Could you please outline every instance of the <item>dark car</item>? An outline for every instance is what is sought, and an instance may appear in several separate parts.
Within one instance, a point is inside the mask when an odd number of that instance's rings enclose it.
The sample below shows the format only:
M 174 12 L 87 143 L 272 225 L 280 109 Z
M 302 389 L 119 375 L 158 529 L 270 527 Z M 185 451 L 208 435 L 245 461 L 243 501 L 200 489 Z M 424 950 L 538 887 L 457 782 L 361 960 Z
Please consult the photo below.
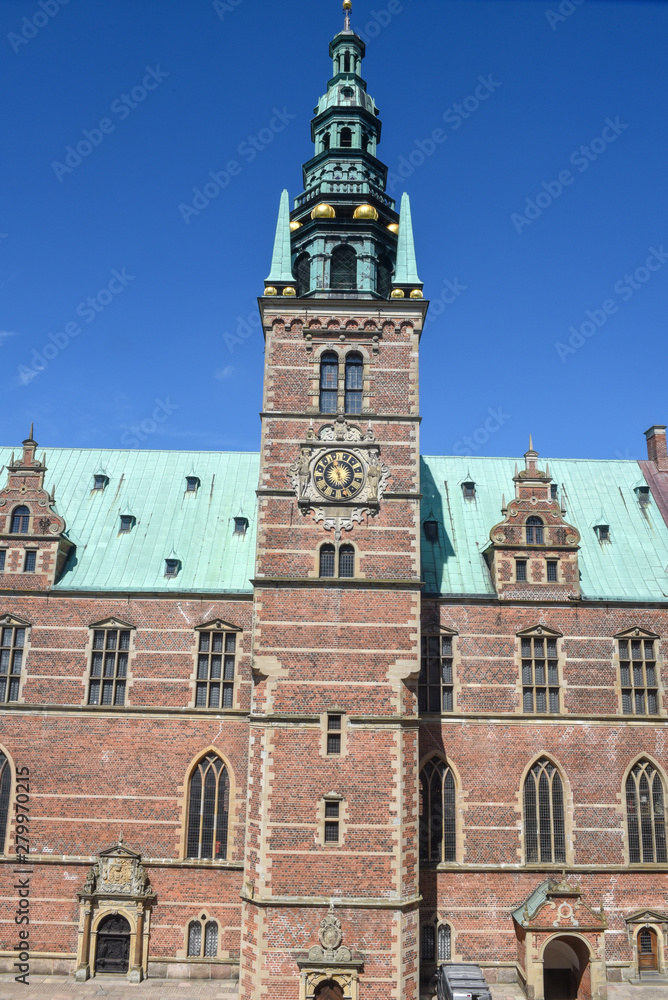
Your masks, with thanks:
M 488 985 L 479 966 L 475 964 L 446 964 L 439 968 L 437 976 L 437 994 L 438 1000 L 491 1000 L 491 993 Z

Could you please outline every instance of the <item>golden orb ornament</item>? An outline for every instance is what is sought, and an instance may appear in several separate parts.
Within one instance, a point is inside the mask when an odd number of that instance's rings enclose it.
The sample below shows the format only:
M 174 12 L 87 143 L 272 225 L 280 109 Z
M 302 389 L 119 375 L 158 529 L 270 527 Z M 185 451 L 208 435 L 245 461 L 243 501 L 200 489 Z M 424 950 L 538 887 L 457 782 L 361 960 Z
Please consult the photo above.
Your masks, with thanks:
M 347 11 L 351 10 L 353 5 L 352 4 L 352 0 L 344 0 L 343 5 L 343 9 Z
M 399 224 L 397 223 L 391 223 L 387 225 L 387 227 L 390 231 L 396 235 L 399 233 Z
M 293 286 L 288 286 L 283 289 L 283 296 L 291 297 L 296 296 L 296 290 Z
M 302 227 L 302 223 L 298 221 L 294 220 L 296 221 L 291 221 L 289 225 L 290 230 L 293 232 L 297 230 Z
M 413 289 L 410 294 L 410 298 L 415 299 L 422 299 L 423 297 L 423 292 L 419 289 Z
M 276 287 L 272 286 L 266 286 L 264 292 L 264 296 L 274 296 L 278 295 Z
M 357 207 L 354 212 L 354 218 L 357 219 L 378 221 L 379 216 L 378 212 L 371 204 L 364 204 Z
M 320 203 L 311 211 L 311 217 L 313 220 L 318 219 L 322 219 L 335 218 L 336 214 L 334 208 L 330 205 L 326 203 Z
M 404 298 L 405 296 L 404 290 L 400 288 L 394 288 L 391 293 L 391 298 L 396 299 Z

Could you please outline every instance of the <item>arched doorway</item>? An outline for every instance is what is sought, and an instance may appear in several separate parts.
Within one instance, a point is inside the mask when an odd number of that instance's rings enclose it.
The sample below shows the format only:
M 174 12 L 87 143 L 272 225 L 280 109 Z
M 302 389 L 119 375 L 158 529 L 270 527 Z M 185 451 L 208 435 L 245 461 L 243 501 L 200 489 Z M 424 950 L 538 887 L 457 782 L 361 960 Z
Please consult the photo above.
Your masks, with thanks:
M 97 929 L 97 943 L 95 961 L 95 973 L 127 973 L 129 968 L 130 936 L 130 924 L 123 916 L 116 914 L 110 914 L 101 921 Z
M 332 980 L 327 980 L 319 985 L 315 992 L 315 996 L 316 1000 L 344 1000 L 342 987 L 339 984 Z
M 546 946 L 543 955 L 544 1000 L 588 1000 L 591 996 L 591 983 L 589 967 L 589 950 L 583 941 L 576 937 L 565 936 L 551 939 Z
M 638 952 L 638 964 L 639 972 L 648 971 L 658 971 L 658 957 L 657 936 L 656 931 L 648 927 L 642 927 L 639 932 L 637 938 Z

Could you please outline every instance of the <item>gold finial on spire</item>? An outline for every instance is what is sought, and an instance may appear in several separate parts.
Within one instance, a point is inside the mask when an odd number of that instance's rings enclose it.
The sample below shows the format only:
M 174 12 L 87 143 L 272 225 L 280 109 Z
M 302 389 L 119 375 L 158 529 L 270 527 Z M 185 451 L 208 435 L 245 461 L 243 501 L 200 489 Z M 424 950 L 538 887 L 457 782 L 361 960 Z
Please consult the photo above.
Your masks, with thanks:
M 352 0 L 343 0 L 343 8 L 345 15 L 344 31 L 351 31 L 350 20 L 350 12 L 352 8 Z

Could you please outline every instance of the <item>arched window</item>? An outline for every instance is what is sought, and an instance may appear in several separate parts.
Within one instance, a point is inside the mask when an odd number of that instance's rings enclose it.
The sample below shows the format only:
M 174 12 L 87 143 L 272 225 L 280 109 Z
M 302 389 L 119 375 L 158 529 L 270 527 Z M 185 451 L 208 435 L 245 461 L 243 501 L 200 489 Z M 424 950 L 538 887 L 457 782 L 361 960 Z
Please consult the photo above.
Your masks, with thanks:
M 355 289 L 357 285 L 357 255 L 353 247 L 349 245 L 339 245 L 333 251 L 331 257 L 331 273 L 330 284 L 332 289 Z
M 626 799 L 629 845 L 629 862 L 634 863 L 663 863 L 667 862 L 664 796 L 663 782 L 659 773 L 649 761 L 644 760 L 638 762 L 632 769 L 626 781 Z
M 5 844 L 9 811 L 11 788 L 11 771 L 9 761 L 5 754 L 0 751 L 0 853 L 5 853 Z
M 322 355 L 320 365 L 320 413 L 336 413 L 338 400 L 338 366 L 339 362 L 338 355 L 333 352 L 327 352 Z
M 303 297 L 310 289 L 311 261 L 309 253 L 302 253 L 296 259 L 293 271 L 297 287 L 297 297 Z
M 363 358 L 361 354 L 355 352 L 347 355 L 345 363 L 345 412 L 351 414 L 361 414 L 362 410 L 363 394 Z
M 330 146 L 330 132 L 325 132 L 322 137 L 322 141 L 323 151 L 329 150 Z
M 201 957 L 201 952 L 202 926 L 199 921 L 191 921 L 188 930 L 188 957 Z
M 10 529 L 11 533 L 23 534 L 28 532 L 30 512 L 28 506 L 18 506 L 14 511 L 12 516 Z
M 205 938 L 204 957 L 217 957 L 218 951 L 218 924 L 214 921 L 209 921 L 205 927 Z
M 526 524 L 526 538 L 527 544 L 543 544 L 544 538 L 544 527 L 542 519 L 536 516 L 532 516 L 527 519 Z
M 355 553 L 353 545 L 341 545 L 339 552 L 339 578 L 350 578 L 354 577 L 355 559 Z
M 439 962 L 451 961 L 451 929 L 449 924 L 441 924 L 438 928 L 437 936 L 438 942 L 438 950 L 437 957 Z
M 547 758 L 542 758 L 534 764 L 526 778 L 524 786 L 524 827 L 526 862 L 565 862 L 566 858 L 563 787 L 559 772 Z
M 451 769 L 442 759 L 434 758 L 427 762 L 420 775 L 421 797 L 420 836 L 420 856 L 423 861 L 443 862 L 456 860 L 455 789 L 454 777 Z
M 349 127 L 345 127 L 341 129 L 340 136 L 340 148 L 352 148 L 352 131 Z
M 229 810 L 229 777 L 223 761 L 214 753 L 210 751 L 198 764 L 192 774 L 190 782 L 188 822 L 187 853 L 188 858 L 207 859 L 222 859 L 227 857 L 228 814 Z
M 421 957 L 423 961 L 435 961 L 435 946 L 436 942 L 435 929 L 432 924 L 423 924 L 421 930 Z
M 333 578 L 335 575 L 335 565 L 336 553 L 334 544 L 324 544 L 320 550 L 320 557 L 319 576 L 322 578 Z
M 344 72 L 350 72 L 351 68 L 351 60 L 350 53 L 346 52 L 344 55 Z
M 377 269 L 377 274 L 376 291 L 382 298 L 389 299 L 391 292 L 392 264 L 390 258 L 383 255 L 378 258 Z

